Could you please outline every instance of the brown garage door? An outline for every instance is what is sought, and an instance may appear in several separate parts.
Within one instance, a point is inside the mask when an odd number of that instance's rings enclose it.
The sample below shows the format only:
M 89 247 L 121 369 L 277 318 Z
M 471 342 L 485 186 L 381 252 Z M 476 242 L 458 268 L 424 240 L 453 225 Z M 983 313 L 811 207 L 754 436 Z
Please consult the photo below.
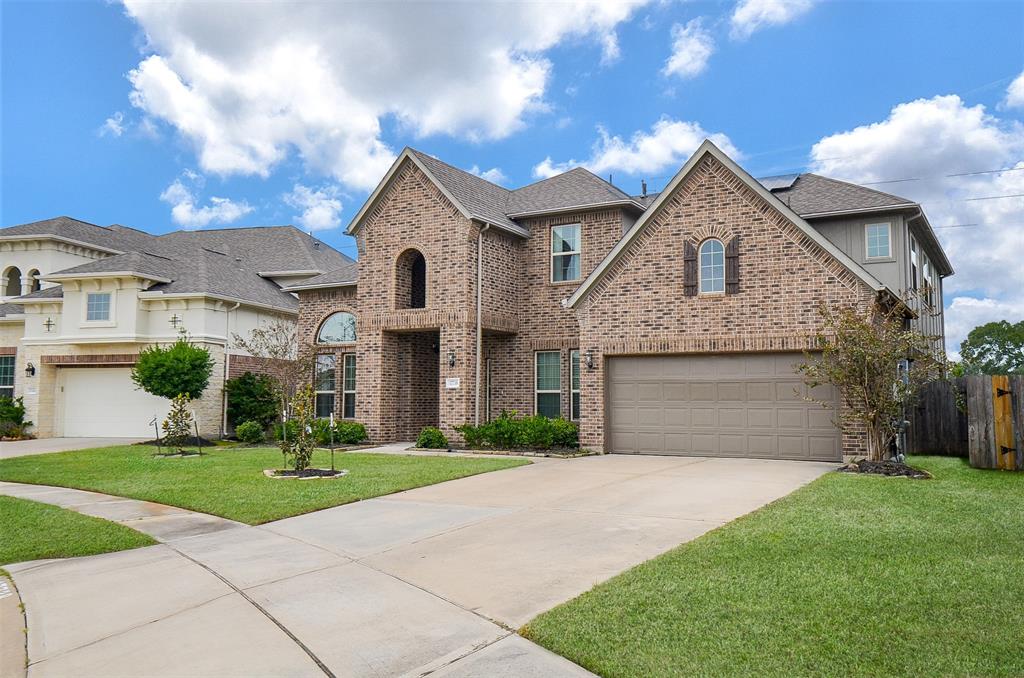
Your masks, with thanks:
M 789 459 L 839 460 L 841 456 L 841 434 L 832 422 L 836 411 L 802 399 L 808 391 L 793 366 L 803 359 L 799 353 L 678 356 L 613 357 L 609 361 L 609 451 L 621 453 L 780 458 Z M 823 387 L 814 395 L 835 403 L 838 397 L 833 387 Z

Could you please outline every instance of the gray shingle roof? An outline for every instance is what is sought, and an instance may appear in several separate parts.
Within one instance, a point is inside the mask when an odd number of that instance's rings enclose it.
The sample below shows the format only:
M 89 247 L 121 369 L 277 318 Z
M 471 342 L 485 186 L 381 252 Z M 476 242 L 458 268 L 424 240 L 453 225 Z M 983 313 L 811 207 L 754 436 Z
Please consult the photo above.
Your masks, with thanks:
M 17 315 L 23 313 L 23 308 L 19 305 L 7 303 L 0 303 L 0 318 L 10 315 Z
M 474 217 L 506 228 L 510 230 L 522 232 L 522 227 L 508 218 L 504 209 L 511 191 L 419 151 L 408 149 L 425 166 L 438 182 L 462 204 Z
M 852 211 L 900 205 L 913 205 L 914 201 L 858 185 L 808 173 L 799 175 L 790 188 L 776 189 L 772 192 L 798 214 L 802 216 L 822 213 Z
M 583 168 L 576 168 L 566 172 L 512 191 L 506 209 L 509 215 L 525 214 L 556 211 L 567 208 L 616 202 L 631 202 L 632 198 L 618 188 Z
M 52 235 L 91 244 L 122 253 L 52 273 L 61 274 L 131 272 L 167 280 L 148 289 L 153 292 L 211 294 L 292 311 L 297 310 L 297 300 L 271 280 L 261 277 L 259 273 L 289 271 L 332 271 L 356 264 L 352 259 L 291 226 L 179 231 L 157 236 L 118 225 L 103 227 L 64 217 L 0 229 L 0 237 L 13 236 Z M 63 293 L 60 287 L 45 289 L 22 298 L 45 296 L 56 289 L 58 298 Z
M 358 262 L 352 262 L 342 267 L 305 280 L 285 288 L 287 290 L 298 290 L 307 289 L 324 286 L 339 285 L 356 282 L 358 278 Z

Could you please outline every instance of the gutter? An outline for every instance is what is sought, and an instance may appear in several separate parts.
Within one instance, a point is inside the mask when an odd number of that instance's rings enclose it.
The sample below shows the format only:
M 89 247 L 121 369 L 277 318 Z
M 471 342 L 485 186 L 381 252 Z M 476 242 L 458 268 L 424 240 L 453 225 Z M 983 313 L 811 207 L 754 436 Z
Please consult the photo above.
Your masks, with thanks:
M 483 271 L 483 252 L 484 234 L 492 225 L 485 221 L 478 234 L 477 290 L 476 311 L 476 357 L 474 421 L 475 427 L 480 425 L 480 399 L 482 352 L 482 293 Z
M 642 212 L 646 210 L 641 204 L 634 200 L 629 199 L 560 207 L 523 212 L 511 213 L 507 215 L 510 219 L 522 218 L 552 214 L 556 214 L 575 211 L 597 209 L 605 207 L 622 206 L 632 206 Z
M 920 209 L 916 203 L 900 203 L 896 204 L 888 205 L 877 207 L 849 209 L 801 214 L 799 216 L 804 219 L 818 218 L 830 216 L 837 216 L 890 211 L 915 208 Z
M 292 292 L 316 289 L 331 288 L 353 286 L 357 285 L 357 281 L 347 281 L 343 282 L 321 283 L 320 284 L 306 285 L 301 284 L 288 286 L 280 289 L 286 292 Z

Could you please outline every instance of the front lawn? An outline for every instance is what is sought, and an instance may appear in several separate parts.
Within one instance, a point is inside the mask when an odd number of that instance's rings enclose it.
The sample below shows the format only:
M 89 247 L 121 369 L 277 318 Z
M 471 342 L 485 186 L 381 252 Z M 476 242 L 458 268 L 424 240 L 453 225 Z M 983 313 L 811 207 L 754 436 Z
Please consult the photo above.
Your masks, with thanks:
M 261 471 L 282 466 L 281 451 L 271 448 L 207 449 L 202 457 L 164 458 L 154 457 L 155 448 L 143 446 L 119 446 L 87 450 L 30 456 L 0 460 L 0 480 L 62 486 L 157 502 L 221 516 L 250 524 L 258 524 L 329 507 L 462 477 L 522 465 L 527 460 L 347 453 L 336 452 L 336 467 L 350 471 L 348 476 L 331 480 L 269 479 Z M 330 454 L 325 451 L 316 451 L 312 466 L 330 467 Z
M 149 536 L 115 523 L 46 504 L 28 500 L 0 495 L 0 565 L 39 559 L 75 557 L 130 549 L 157 543 Z
M 635 568 L 536 618 L 521 631 L 529 638 L 603 676 L 797 676 L 1024 675 L 1024 474 L 972 470 L 960 459 L 918 457 L 910 462 L 935 474 L 931 481 L 830 474 L 780 501 Z

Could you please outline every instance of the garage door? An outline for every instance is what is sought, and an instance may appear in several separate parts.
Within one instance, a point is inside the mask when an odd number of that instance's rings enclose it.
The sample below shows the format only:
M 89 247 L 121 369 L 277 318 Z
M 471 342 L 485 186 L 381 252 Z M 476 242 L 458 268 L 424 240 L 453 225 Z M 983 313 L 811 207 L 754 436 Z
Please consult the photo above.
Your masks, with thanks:
M 808 391 L 793 366 L 802 360 L 801 354 L 739 354 L 735 355 L 615 357 L 609 360 L 608 402 L 610 451 L 622 453 L 836 460 L 841 459 L 841 435 L 833 423 L 834 411 L 802 399 Z M 837 403 L 836 390 L 830 386 L 817 388 L 814 396 Z
M 149 423 L 156 415 L 161 421 L 166 417 L 170 404 L 167 399 L 157 397 L 136 388 L 130 377 L 130 368 L 63 368 L 59 370 L 58 389 L 61 401 L 62 435 L 68 437 L 129 437 L 154 438 L 154 429 Z

